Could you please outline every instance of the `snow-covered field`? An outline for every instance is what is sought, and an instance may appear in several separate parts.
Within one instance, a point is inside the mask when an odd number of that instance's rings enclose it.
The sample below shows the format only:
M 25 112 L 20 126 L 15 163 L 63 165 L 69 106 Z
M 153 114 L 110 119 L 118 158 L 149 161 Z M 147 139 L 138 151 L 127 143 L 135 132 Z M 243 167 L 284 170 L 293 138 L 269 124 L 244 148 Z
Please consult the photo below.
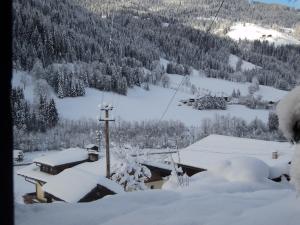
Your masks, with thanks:
M 300 40 L 298 40 L 295 38 L 287 34 L 277 31 L 273 29 L 265 28 L 254 24 L 248 23 L 237 23 L 231 27 L 229 32 L 227 34 L 229 37 L 233 39 L 238 41 L 239 39 L 243 40 L 244 39 L 251 40 L 249 41 L 259 40 L 263 41 L 266 40 L 277 45 L 293 44 L 298 45 L 300 44 Z
M 127 96 L 120 95 L 110 92 L 105 92 L 90 88 L 86 88 L 86 95 L 82 97 L 58 99 L 52 90 L 51 94 L 55 100 L 60 117 L 64 118 L 73 119 L 87 118 L 96 119 L 100 112 L 98 106 L 103 101 L 113 104 L 115 108 L 112 113 L 114 117 L 129 121 L 136 121 L 156 119 L 160 119 L 167 105 L 172 97 L 179 82 L 181 82 L 182 76 L 174 74 L 170 76 L 171 83 L 170 88 L 164 88 L 157 86 L 150 85 L 150 91 L 147 91 L 142 88 L 137 87 L 128 90 Z M 167 113 L 164 118 L 166 120 L 179 120 L 183 122 L 187 125 L 200 125 L 203 118 L 214 118 L 216 114 L 223 115 L 229 115 L 243 118 L 247 121 L 251 121 L 257 117 L 266 122 L 269 114 L 267 110 L 253 110 L 240 105 L 229 105 L 227 110 L 207 110 L 199 111 L 187 106 L 180 106 L 179 101 L 187 98 L 192 97 L 189 86 L 183 86 L 176 95 Z M 247 95 L 249 83 L 240 83 L 206 77 L 197 71 L 193 71 L 193 73 L 190 77 L 190 83 L 194 85 L 205 93 L 230 95 L 234 89 L 239 89 L 243 95 Z M 270 87 L 264 86 L 260 86 L 260 90 L 256 94 L 261 96 L 266 100 L 276 101 L 282 98 L 287 92 Z M 34 99 L 34 81 L 27 75 L 27 82 L 25 90 L 25 97 L 33 102 Z M 23 72 L 18 72 L 14 74 L 12 85 L 15 86 L 22 86 L 21 81 L 22 76 L 26 76 Z

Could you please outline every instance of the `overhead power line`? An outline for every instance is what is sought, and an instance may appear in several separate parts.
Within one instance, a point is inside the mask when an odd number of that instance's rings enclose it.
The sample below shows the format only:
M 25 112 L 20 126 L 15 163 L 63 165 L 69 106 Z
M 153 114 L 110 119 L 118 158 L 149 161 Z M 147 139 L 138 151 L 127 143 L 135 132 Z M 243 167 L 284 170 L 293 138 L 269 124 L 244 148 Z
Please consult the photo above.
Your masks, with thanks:
M 215 15 L 213 20 L 208 28 L 206 32 L 210 32 L 211 29 L 216 20 L 221 9 L 223 5 L 225 0 L 222 0 L 222 1 L 216 13 L 216 15 Z
M 186 76 L 185 74 L 182 79 L 175 91 L 168 104 L 161 117 L 159 121 L 161 121 L 163 119 L 167 112 L 177 93 L 183 83 L 184 79 L 185 81 Z

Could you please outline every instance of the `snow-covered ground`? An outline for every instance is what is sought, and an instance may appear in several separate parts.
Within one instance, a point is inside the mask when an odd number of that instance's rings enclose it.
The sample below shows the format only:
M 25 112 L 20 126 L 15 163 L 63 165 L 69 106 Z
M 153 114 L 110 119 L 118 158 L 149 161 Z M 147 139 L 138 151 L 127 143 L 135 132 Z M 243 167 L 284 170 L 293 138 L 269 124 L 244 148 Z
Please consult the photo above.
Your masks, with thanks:
M 229 32 L 227 34 L 229 37 L 233 39 L 238 41 L 239 39 L 243 40 L 244 39 L 251 40 L 249 41 L 259 40 L 263 41 L 266 40 L 277 45 L 293 44 L 298 45 L 300 44 L 300 40 L 298 40 L 295 38 L 287 34 L 283 33 L 280 32 L 273 29 L 265 28 L 258 25 L 253 24 L 249 23 L 237 23 L 231 27 Z
M 107 196 L 102 199 L 89 203 L 70 204 L 64 203 L 41 204 L 27 205 L 15 204 L 15 220 L 17 225 L 29 225 L 33 224 L 48 225 L 56 224 L 69 225 L 80 225 L 84 224 L 95 225 L 117 225 L 121 224 L 128 225 L 199 225 L 222 225 L 226 224 L 237 225 L 297 225 L 300 219 L 300 203 L 293 188 L 287 183 L 278 183 L 265 179 L 264 174 L 260 172 L 261 168 L 256 168 L 254 175 L 259 177 L 240 180 L 229 181 L 221 171 L 219 175 L 214 173 L 204 172 L 195 175 L 191 178 L 188 186 L 163 190 L 154 190 L 123 193 L 112 196 Z
M 98 106 L 102 101 L 112 103 L 115 107 L 112 113 L 115 118 L 119 117 L 128 121 L 136 121 L 156 119 L 160 118 L 173 95 L 175 90 L 182 78 L 180 75 L 172 74 L 170 77 L 171 83 L 170 88 L 164 88 L 157 86 L 150 85 L 150 91 L 147 91 L 142 88 L 136 87 L 128 90 L 127 96 L 120 95 L 110 92 L 105 92 L 90 88 L 86 88 L 86 95 L 82 97 L 58 99 L 52 90 L 51 95 L 55 99 L 59 114 L 63 118 L 74 119 L 87 118 L 96 119 L 99 114 L 99 110 Z M 176 95 L 167 113 L 164 118 L 166 120 L 179 120 L 183 122 L 187 125 L 200 125 L 203 118 L 214 118 L 216 114 L 223 115 L 229 115 L 243 118 L 247 121 L 251 121 L 257 117 L 266 122 L 269 114 L 267 110 L 253 110 L 240 105 L 229 105 L 227 110 L 207 110 L 199 111 L 187 106 L 180 106 L 178 101 L 191 97 L 190 86 L 183 85 Z M 243 95 L 247 95 L 249 83 L 240 83 L 206 77 L 199 72 L 194 70 L 190 78 L 190 83 L 195 85 L 201 92 L 206 93 L 230 95 L 234 89 L 239 89 Z M 22 86 L 21 80 L 22 76 L 26 76 L 27 82 L 25 90 L 25 97 L 33 102 L 34 98 L 34 82 L 31 77 L 20 72 L 14 73 L 12 85 L 15 86 Z M 255 95 L 261 95 L 263 99 L 268 100 L 276 101 L 282 98 L 287 92 L 270 87 L 261 85 L 259 90 Z

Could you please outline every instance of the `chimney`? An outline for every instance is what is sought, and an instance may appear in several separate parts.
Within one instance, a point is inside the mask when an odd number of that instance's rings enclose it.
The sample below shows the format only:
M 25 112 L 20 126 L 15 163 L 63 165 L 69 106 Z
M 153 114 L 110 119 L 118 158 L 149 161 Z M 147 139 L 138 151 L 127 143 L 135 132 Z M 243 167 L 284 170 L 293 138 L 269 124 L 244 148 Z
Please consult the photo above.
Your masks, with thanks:
M 272 159 L 278 159 L 278 152 L 276 151 L 274 152 L 272 152 Z

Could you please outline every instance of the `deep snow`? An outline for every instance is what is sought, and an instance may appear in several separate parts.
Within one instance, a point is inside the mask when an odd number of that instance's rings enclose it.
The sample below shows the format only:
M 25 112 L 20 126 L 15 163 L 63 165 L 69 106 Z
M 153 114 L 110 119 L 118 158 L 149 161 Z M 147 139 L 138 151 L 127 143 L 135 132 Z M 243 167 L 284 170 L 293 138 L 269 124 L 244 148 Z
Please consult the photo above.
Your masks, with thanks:
M 97 201 L 89 203 L 71 204 L 62 203 L 46 204 L 25 205 L 16 204 L 15 211 L 16 225 L 29 225 L 33 224 L 48 225 L 56 224 L 60 225 L 118 225 L 120 224 L 127 225 L 217 225 L 232 224 L 230 225 L 297 225 L 300 219 L 300 204 L 295 192 L 288 183 L 281 184 L 266 180 L 262 180 L 255 182 L 243 181 L 238 181 L 230 182 L 224 178 L 207 172 L 203 172 L 192 177 L 189 186 L 172 190 L 154 190 L 133 192 L 114 195 L 105 197 Z

